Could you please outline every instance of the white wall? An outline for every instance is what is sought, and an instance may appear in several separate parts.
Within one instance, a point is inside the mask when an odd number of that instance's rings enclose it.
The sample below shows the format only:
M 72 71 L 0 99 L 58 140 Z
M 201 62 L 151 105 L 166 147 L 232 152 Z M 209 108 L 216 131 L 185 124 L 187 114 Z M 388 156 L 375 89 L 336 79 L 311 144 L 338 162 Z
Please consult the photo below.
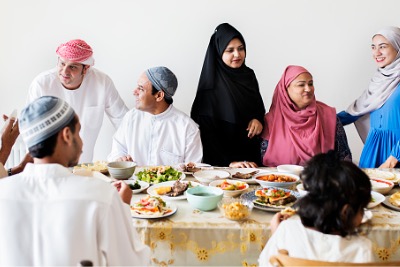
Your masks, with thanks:
M 140 0 L 71 0 L 65 1 L 43 0 L 0 0 L 0 114 L 9 114 L 15 107 L 20 111 L 24 106 L 29 85 L 33 78 L 42 71 L 54 67 L 57 59 L 55 50 L 58 45 L 71 39 L 80 38 L 86 40 L 93 48 L 97 67 L 111 76 L 129 108 L 133 107 L 132 91 L 139 75 L 147 68 L 158 65 L 166 65 L 177 75 L 179 83 L 178 90 L 174 99 L 175 106 L 189 114 L 195 94 L 206 49 L 211 35 L 218 24 L 228 22 L 242 32 L 247 44 L 247 65 L 255 70 L 267 111 L 268 110 L 274 88 L 287 64 L 303 65 L 313 74 L 317 99 L 342 110 L 365 89 L 375 69 L 370 52 L 371 36 L 383 26 L 399 26 L 400 1 L 352 0 L 239 0 Z M 106 118 L 95 150 L 95 159 L 104 159 L 109 152 L 113 130 Z M 346 128 L 355 162 L 359 159 L 362 145 L 353 125 Z

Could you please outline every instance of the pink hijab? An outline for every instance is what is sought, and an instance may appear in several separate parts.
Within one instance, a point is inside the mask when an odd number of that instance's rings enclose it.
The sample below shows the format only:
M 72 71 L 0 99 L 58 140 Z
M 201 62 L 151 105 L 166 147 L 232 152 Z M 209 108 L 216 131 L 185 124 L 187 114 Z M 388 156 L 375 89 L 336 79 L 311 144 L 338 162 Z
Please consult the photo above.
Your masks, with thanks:
M 291 100 L 287 92 L 287 88 L 294 79 L 302 73 L 309 72 L 304 68 L 300 66 L 288 66 L 282 76 L 275 89 L 269 112 L 265 115 L 264 120 L 265 126 L 262 135 L 263 139 L 268 140 L 268 147 L 263 159 L 264 166 L 276 166 L 282 164 L 295 164 L 304 165 L 306 161 L 316 154 L 326 152 L 334 148 L 335 144 L 336 126 L 336 110 L 333 108 L 321 102 L 315 100 L 315 95 L 313 101 L 310 105 L 303 109 L 299 109 Z

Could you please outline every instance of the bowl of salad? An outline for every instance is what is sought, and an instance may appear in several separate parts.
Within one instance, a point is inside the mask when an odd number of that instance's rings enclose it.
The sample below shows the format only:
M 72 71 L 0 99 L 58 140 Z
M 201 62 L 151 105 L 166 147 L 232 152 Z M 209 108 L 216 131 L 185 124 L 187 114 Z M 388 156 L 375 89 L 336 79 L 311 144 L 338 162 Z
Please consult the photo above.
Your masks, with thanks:
M 186 175 L 170 166 L 153 166 L 144 169 L 135 174 L 138 180 L 146 182 L 150 184 L 156 184 L 164 182 L 172 181 L 181 180 L 185 179 Z
M 222 189 L 225 197 L 235 197 L 241 194 L 246 191 L 249 187 L 247 183 L 235 180 L 223 179 L 225 180 L 216 180 L 210 183 L 209 186 L 216 187 L 218 187 Z

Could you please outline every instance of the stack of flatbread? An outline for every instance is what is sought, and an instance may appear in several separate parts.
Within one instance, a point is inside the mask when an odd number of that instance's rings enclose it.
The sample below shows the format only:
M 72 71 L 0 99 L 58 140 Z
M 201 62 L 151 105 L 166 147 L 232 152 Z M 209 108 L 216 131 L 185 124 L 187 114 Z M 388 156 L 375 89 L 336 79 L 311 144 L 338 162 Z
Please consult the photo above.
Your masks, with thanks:
M 393 194 L 389 197 L 389 202 L 393 205 L 397 207 L 400 207 L 400 192 L 397 192 Z

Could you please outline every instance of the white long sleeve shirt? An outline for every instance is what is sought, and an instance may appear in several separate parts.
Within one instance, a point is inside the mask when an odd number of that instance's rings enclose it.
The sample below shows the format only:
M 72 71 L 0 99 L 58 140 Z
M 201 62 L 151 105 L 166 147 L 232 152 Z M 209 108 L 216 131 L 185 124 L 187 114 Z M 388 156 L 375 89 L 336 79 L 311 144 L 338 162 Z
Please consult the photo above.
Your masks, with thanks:
M 265 247 L 259 257 L 259 266 L 272 266 L 269 262 L 269 258 L 273 255 L 277 255 L 279 249 L 284 249 L 288 251 L 290 256 L 294 257 L 314 260 L 329 261 L 354 262 L 369 262 L 373 261 L 373 257 L 372 244 L 370 240 L 362 236 L 342 237 L 338 235 L 331 235 L 322 233 L 318 231 L 306 228 L 303 226 L 300 219 L 295 217 L 282 222 L 268 241 Z
M 58 164 L 34 164 L 28 163 L 22 173 L 0 180 L 0 228 L 2 232 L 0 240 L 0 266 L 75 266 L 82 260 L 91 260 L 95 266 L 116 265 L 148 265 L 150 261 L 150 249 L 141 242 L 137 231 L 133 229 L 129 206 L 122 202 L 116 189 L 110 184 L 99 179 L 73 175 L 70 170 Z
M 122 156 L 129 155 L 136 161 L 139 166 L 162 165 L 172 165 L 184 162 L 201 162 L 202 158 L 202 145 L 198 125 L 187 115 L 170 104 L 168 109 L 162 113 L 155 115 L 135 109 L 130 110 L 125 116 L 120 126 L 114 135 L 113 139 L 112 150 L 108 158 L 110 162 Z
M 90 67 L 87 72 L 80 87 L 75 90 L 69 90 L 64 88 L 57 76 L 58 75 L 57 68 L 46 71 L 38 75 L 33 81 L 30 86 L 28 94 L 28 103 L 42 96 L 56 96 L 68 102 L 79 117 L 81 125 L 81 130 L 80 134 L 83 141 L 83 152 L 80 158 L 79 162 L 92 162 L 94 149 L 103 121 L 104 113 L 106 113 L 116 130 L 128 110 L 116 89 L 110 77 L 95 68 Z

